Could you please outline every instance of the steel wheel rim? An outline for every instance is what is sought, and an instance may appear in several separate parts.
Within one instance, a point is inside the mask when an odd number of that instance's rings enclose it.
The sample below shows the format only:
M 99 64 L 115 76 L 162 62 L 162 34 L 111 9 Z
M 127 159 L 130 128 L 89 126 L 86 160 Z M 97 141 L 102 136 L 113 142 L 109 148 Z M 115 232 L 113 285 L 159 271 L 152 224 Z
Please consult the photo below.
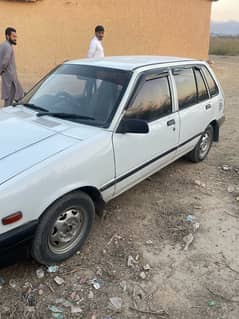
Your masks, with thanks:
M 69 252 L 73 248 L 79 243 L 82 238 L 86 228 L 86 211 L 81 208 L 73 208 L 68 209 L 60 214 L 57 218 L 54 224 L 48 237 L 48 244 L 51 251 L 56 254 L 61 254 Z
M 207 153 L 209 149 L 211 140 L 211 136 L 209 132 L 207 132 L 209 131 L 205 132 L 201 139 L 199 147 L 200 153 L 200 158 L 203 158 Z

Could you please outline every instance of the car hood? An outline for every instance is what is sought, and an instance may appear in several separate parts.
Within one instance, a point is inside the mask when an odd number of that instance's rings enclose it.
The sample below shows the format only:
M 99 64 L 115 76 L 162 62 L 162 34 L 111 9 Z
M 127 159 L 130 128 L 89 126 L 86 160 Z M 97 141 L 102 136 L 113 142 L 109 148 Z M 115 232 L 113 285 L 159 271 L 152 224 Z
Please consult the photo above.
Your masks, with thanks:
M 10 107 L 0 111 L 0 185 L 8 180 L 41 162 L 53 156 L 58 153 L 63 151 L 77 143 L 79 143 L 83 140 L 88 138 L 95 133 L 89 129 L 84 130 L 74 126 L 74 123 L 63 121 L 53 118 L 37 118 L 34 111 L 26 110 Z

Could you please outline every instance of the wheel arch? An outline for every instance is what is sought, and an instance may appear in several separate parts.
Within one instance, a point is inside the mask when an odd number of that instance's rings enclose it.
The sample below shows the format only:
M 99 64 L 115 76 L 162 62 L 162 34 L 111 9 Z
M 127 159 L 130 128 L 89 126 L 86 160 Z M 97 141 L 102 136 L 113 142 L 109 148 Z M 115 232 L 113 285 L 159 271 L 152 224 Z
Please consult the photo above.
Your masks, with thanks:
M 71 190 L 65 193 L 58 197 L 53 201 L 44 208 L 46 209 L 44 209 L 39 217 L 40 220 L 41 218 L 47 210 L 59 200 L 63 198 L 63 197 L 72 193 L 79 192 L 79 191 L 83 192 L 89 196 L 92 200 L 94 204 L 95 208 L 96 214 L 100 216 L 102 215 L 105 204 L 105 202 L 100 192 L 96 187 L 92 186 L 81 186 L 81 187 L 74 189 Z
M 219 140 L 219 125 L 217 121 L 215 120 L 211 122 L 210 125 L 212 126 L 213 130 L 213 140 L 214 142 L 218 142 Z
M 85 187 L 81 187 L 76 191 L 80 191 L 84 192 L 93 200 L 95 207 L 97 215 L 101 216 L 102 215 L 105 204 L 105 202 L 102 196 L 100 191 L 95 187 L 91 186 L 83 186 Z

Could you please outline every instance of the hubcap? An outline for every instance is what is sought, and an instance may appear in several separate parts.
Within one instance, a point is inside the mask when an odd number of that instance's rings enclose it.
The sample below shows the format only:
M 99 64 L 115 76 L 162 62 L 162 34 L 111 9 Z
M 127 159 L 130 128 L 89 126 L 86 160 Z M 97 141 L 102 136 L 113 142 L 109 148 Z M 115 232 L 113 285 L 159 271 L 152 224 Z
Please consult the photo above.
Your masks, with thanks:
M 58 254 L 66 253 L 70 250 L 76 245 L 78 244 L 82 237 L 81 235 L 84 232 L 86 224 L 86 218 L 85 211 L 82 209 L 77 208 L 77 209 L 72 208 L 60 214 L 55 223 L 49 235 L 48 240 L 49 247 L 53 253 Z
M 200 157 L 203 158 L 207 153 L 209 149 L 210 145 L 210 140 L 211 138 L 209 133 L 208 132 L 204 133 L 204 134 L 201 139 L 200 146 Z

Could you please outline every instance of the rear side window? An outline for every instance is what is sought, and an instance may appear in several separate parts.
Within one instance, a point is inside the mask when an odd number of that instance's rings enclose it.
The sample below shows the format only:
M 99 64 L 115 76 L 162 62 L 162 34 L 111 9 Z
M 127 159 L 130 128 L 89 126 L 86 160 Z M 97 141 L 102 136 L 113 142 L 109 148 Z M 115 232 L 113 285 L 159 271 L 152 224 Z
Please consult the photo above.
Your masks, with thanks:
M 144 120 L 150 122 L 158 119 L 171 113 L 172 113 L 172 101 L 171 96 L 168 76 L 159 77 L 154 79 L 146 80 L 144 82 L 136 94 L 132 102 L 126 112 L 125 117 L 128 118 L 135 118 Z
M 199 69 L 195 69 L 195 74 L 197 86 L 198 94 L 198 102 L 201 102 L 209 99 L 209 96 L 207 88 L 205 82 Z
M 173 72 L 176 84 L 178 97 L 179 109 L 187 108 L 188 107 L 193 105 L 197 103 L 197 90 L 195 80 L 194 73 L 192 68 L 189 68 L 185 69 L 174 69 Z
M 209 90 L 211 97 L 218 95 L 219 91 L 219 90 L 215 81 L 210 73 L 206 67 L 202 67 L 203 71 L 204 74 L 209 88 Z

